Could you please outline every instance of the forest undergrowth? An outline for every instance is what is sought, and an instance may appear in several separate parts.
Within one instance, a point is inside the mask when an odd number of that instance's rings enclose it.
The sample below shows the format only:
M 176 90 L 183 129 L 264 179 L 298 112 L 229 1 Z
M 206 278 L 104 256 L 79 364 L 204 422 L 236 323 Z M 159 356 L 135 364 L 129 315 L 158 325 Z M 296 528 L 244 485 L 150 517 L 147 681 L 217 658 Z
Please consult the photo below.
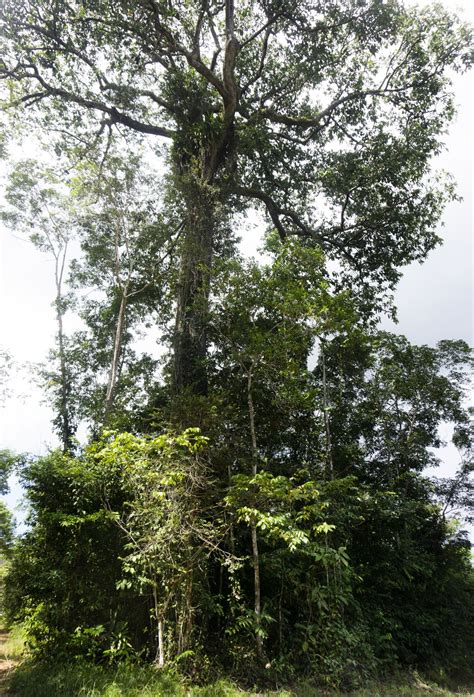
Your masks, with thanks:
M 146 664 L 123 662 L 113 666 L 97 665 L 81 660 L 73 662 L 55 661 L 52 657 L 47 660 L 39 660 L 28 650 L 23 629 L 15 625 L 10 631 L 0 629 L 0 697 L 459 697 L 472 697 L 474 693 L 473 687 L 440 676 L 429 679 L 415 672 L 395 674 L 381 681 L 374 681 L 356 690 L 341 690 L 326 688 L 307 682 L 291 686 L 263 690 L 244 688 L 226 679 L 217 680 L 207 685 L 193 685 L 192 681 L 171 668 L 162 670 Z
M 172 672 L 161 672 L 148 666 L 136 667 L 125 665 L 114 668 L 101 667 L 83 663 L 56 665 L 52 663 L 38 663 L 26 661 L 16 669 L 11 679 L 9 697 L 77 697 L 453 697 L 458 696 L 471 697 L 474 693 L 468 686 L 450 689 L 415 675 L 399 676 L 383 682 L 375 682 L 354 691 L 324 689 L 308 683 L 274 690 L 245 690 L 226 680 L 221 680 L 205 686 L 193 686 Z

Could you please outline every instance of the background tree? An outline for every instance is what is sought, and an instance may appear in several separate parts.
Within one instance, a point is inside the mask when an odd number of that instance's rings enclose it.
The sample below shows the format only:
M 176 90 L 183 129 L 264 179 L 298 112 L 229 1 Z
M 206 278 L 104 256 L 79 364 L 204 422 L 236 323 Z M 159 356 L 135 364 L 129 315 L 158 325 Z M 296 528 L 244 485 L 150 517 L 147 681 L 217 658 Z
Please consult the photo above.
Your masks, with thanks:
M 143 393 L 153 393 L 152 384 L 156 384 L 157 361 L 146 353 L 138 353 L 132 346 L 136 333 L 154 321 L 165 332 L 169 316 L 166 299 L 170 294 L 171 280 L 170 266 L 175 260 L 175 250 L 182 227 L 171 231 L 164 220 L 163 203 L 156 198 L 156 177 L 150 190 L 151 167 L 147 167 L 139 155 L 113 156 L 111 147 L 107 163 L 84 162 L 74 177 L 64 172 L 62 181 L 57 171 L 30 161 L 21 161 L 13 167 L 6 193 L 7 205 L 2 215 L 4 222 L 17 232 L 29 237 L 40 250 L 49 253 L 53 257 L 56 294 L 57 348 L 50 356 L 52 367 L 42 369 L 43 386 L 53 394 L 53 404 L 57 414 L 55 424 L 65 449 L 71 448 L 78 423 L 83 418 L 96 431 L 112 419 L 121 419 L 124 411 L 132 412 Z M 73 308 L 84 326 L 75 332 L 65 333 L 64 318 L 67 310 Z M 120 404 L 113 414 L 118 397 Z
M 1 215 L 3 221 L 10 227 L 28 237 L 38 249 L 50 255 L 53 259 L 55 292 L 54 305 L 57 325 L 56 348 L 52 354 L 53 361 L 57 363 L 57 368 L 45 377 L 53 390 L 56 413 L 54 424 L 65 452 L 73 448 L 77 422 L 72 396 L 73 375 L 68 357 L 68 341 L 64 326 L 64 317 L 68 307 L 68 298 L 64 290 L 64 286 L 69 246 L 73 235 L 73 223 L 74 217 L 67 191 L 52 168 L 43 166 L 31 160 L 18 162 L 11 174 L 5 197 L 8 205 Z
M 136 333 L 150 325 L 152 321 L 165 331 L 169 313 L 167 306 L 170 282 L 170 266 L 175 260 L 175 250 L 181 229 L 171 230 L 165 222 L 161 202 L 156 195 L 156 177 L 151 185 L 152 169 L 137 155 L 130 153 L 126 156 L 114 154 L 102 165 L 100 178 L 96 181 L 96 166 L 83 167 L 73 183 L 74 192 L 84 204 L 78 221 L 81 257 L 72 261 L 70 282 L 80 297 L 79 314 L 86 327 L 72 337 L 76 362 L 81 365 L 81 384 L 76 395 L 79 412 L 92 423 L 95 429 L 120 418 L 124 410 L 132 411 L 139 397 L 152 392 L 152 385 L 156 383 L 156 360 L 146 353 L 138 354 L 133 347 Z
M 442 445 L 438 431 L 443 422 L 449 422 L 469 440 L 470 414 L 465 405 L 465 392 L 472 375 L 472 352 L 464 341 L 442 341 L 436 348 L 410 345 L 405 338 L 378 331 L 372 337 L 358 333 L 348 337 L 335 338 L 325 349 L 331 407 L 330 417 L 336 478 L 354 477 L 361 488 L 356 499 L 349 495 L 341 504 L 347 506 L 342 526 L 347 532 L 346 544 L 355 571 L 362 579 L 356 595 L 380 644 L 378 648 L 390 653 L 390 647 L 403 662 L 429 664 L 434 656 L 443 654 L 447 661 L 447 644 L 457 645 L 458 633 L 466 631 L 458 626 L 444 642 L 442 628 L 450 611 L 446 589 L 455 583 L 459 569 L 468 559 L 465 536 L 447 523 L 442 507 L 434 503 L 431 483 L 423 471 L 439 463 L 434 449 Z M 462 665 L 470 649 L 466 646 L 457 653 Z M 413 604 L 417 614 L 416 621 L 408 608 Z M 464 598 L 464 581 L 459 583 L 459 592 Z M 466 612 L 469 617 L 473 607 L 468 602 Z M 351 531 L 345 527 L 354 515 Z M 322 369 L 320 364 L 316 370 L 321 377 Z M 442 558 L 444 567 L 437 567 Z

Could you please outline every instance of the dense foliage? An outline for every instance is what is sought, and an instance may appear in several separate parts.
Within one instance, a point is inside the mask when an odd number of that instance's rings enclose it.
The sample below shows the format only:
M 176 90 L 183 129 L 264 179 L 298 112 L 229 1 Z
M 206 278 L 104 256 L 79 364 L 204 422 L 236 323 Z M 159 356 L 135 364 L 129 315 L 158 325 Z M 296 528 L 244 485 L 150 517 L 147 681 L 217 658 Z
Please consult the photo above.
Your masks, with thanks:
M 243 679 L 278 679 L 315 674 L 333 683 L 367 678 L 401 665 L 468 671 L 471 656 L 470 627 L 474 618 L 473 581 L 467 542 L 434 499 L 434 483 L 423 476 L 424 458 L 433 463 L 439 423 L 448 418 L 457 424 L 457 439 L 465 439 L 469 416 L 462 407 L 462 383 L 471 354 L 464 342 L 444 342 L 436 349 L 411 346 L 402 338 L 382 332 L 328 340 L 324 351 L 328 421 L 321 412 L 322 357 L 312 372 L 296 360 L 289 380 L 265 356 L 278 361 L 278 344 L 289 353 L 291 342 L 253 343 L 263 356 L 254 376 L 253 408 L 259 451 L 255 462 L 249 425 L 248 376 L 243 369 L 219 368 L 227 401 L 217 394 L 219 408 L 212 409 L 206 438 L 196 429 L 155 435 L 109 432 L 75 456 L 57 451 L 28 465 L 22 472 L 31 508 L 31 530 L 17 543 L 10 573 L 8 605 L 12 619 L 23 620 L 39 651 L 57 656 L 75 655 L 110 661 L 140 655 L 161 664 L 176 663 L 192 673 L 209 674 L 211 662 Z M 249 274 L 239 275 L 251 284 L 256 279 Z M 255 341 L 255 325 L 249 324 L 250 337 Z M 327 427 L 332 435 L 328 453 Z
M 452 512 L 467 505 L 472 488 L 472 427 L 465 401 L 473 355 L 464 341 L 445 340 L 436 347 L 418 346 L 378 328 L 381 311 L 395 313 L 390 296 L 406 263 L 423 259 L 439 241 L 435 230 L 445 202 L 455 195 L 450 181 L 430 175 L 430 163 L 453 112 L 448 73 L 468 66 L 470 30 L 439 7 L 409 10 L 396 0 L 198 1 L 83 2 L 4 0 L 0 8 L 0 77 L 5 84 L 2 106 L 18 121 L 4 126 L 12 140 L 32 126 L 43 152 L 39 160 L 12 161 L 1 220 L 54 259 L 56 341 L 47 364 L 37 371 L 55 412 L 54 427 L 62 447 L 18 466 L 30 507 L 29 528 L 11 549 L 10 521 L 0 520 L 10 561 L 6 597 L 9 619 L 23 623 L 33 649 L 45 659 L 83 659 L 104 664 L 140 660 L 177 669 L 201 680 L 222 672 L 248 683 L 280 683 L 302 678 L 330 685 L 355 684 L 400 667 L 468 674 L 473 653 L 474 585 L 468 540 Z M 455 478 L 431 479 L 426 470 L 436 465 L 441 425 L 451 424 L 461 461 Z M 247 259 L 239 253 L 239 234 L 263 211 L 269 222 L 260 259 Z M 81 323 L 74 333 L 66 329 L 71 314 Z M 81 425 L 89 430 L 84 444 L 75 439 Z M 152 138 L 166 140 L 158 150 Z

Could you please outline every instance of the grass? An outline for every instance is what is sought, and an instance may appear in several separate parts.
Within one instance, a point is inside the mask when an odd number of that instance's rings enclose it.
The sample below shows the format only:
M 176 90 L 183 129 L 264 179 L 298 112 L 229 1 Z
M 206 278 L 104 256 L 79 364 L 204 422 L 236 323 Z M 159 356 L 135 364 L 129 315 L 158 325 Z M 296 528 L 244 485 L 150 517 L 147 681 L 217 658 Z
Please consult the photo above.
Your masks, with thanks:
M 8 630 L 8 634 L 6 640 L 2 642 L 0 650 L 1 657 L 7 660 L 18 661 L 23 657 L 25 650 L 25 639 L 21 627 L 14 626 Z M 0 628 L 0 635 L 2 635 L 2 631 Z
M 27 660 L 18 666 L 10 681 L 9 694 L 21 697 L 342 697 L 349 694 L 353 697 L 452 697 L 460 695 L 474 697 L 473 693 L 468 691 L 450 691 L 437 686 L 433 683 L 427 684 L 414 677 L 401 682 L 386 684 L 377 683 L 350 693 L 321 690 L 308 684 L 274 692 L 244 691 L 227 681 L 221 681 L 205 687 L 188 686 L 171 673 L 157 671 L 149 667 L 124 666 L 114 669 L 81 663 L 60 665 L 49 663 L 37 663 Z
M 150 666 L 122 664 L 115 668 L 83 662 L 68 663 L 35 661 L 28 656 L 25 650 L 24 636 L 20 627 L 12 627 L 7 634 L 1 630 L 0 663 L 11 664 L 0 680 L 0 697 L 4 696 L 1 689 L 7 689 L 8 697 L 350 697 L 474 697 L 474 693 L 467 689 L 449 690 L 431 682 L 425 682 L 415 674 L 395 679 L 388 683 L 374 683 L 349 693 L 322 689 L 308 683 L 276 691 L 245 691 L 225 679 L 203 687 L 189 685 L 173 672 L 159 671 Z
M 5 688 L 9 683 L 13 672 L 24 651 L 24 640 L 20 629 L 15 628 L 9 633 L 0 627 L 0 693 L 3 697 Z

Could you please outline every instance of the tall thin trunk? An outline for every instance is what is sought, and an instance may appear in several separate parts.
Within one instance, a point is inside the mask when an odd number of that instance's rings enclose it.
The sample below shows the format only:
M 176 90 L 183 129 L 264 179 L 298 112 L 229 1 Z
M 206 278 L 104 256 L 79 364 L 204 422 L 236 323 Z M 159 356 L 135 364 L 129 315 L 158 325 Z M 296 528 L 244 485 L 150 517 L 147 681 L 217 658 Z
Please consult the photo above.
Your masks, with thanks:
M 62 286 L 67 253 L 67 241 L 62 249 L 60 248 L 56 251 L 50 240 L 50 244 L 55 260 L 55 276 L 56 296 L 55 300 L 56 312 L 56 318 L 58 330 L 58 347 L 60 378 L 60 428 L 63 451 L 68 452 L 72 450 L 73 446 L 73 439 L 75 430 L 71 419 L 69 394 L 70 390 L 69 378 L 65 346 L 65 337 L 63 320 L 64 314 L 62 303 L 63 303 Z
M 281 655 L 283 652 L 283 604 L 284 582 L 284 571 L 282 568 L 281 580 L 281 584 L 279 596 L 278 607 L 278 621 L 279 643 L 279 650 Z
M 232 556 L 235 556 L 235 541 L 234 530 L 233 517 L 231 512 L 231 522 L 229 528 L 229 535 L 230 549 Z M 228 464 L 228 485 L 230 490 L 232 483 L 232 475 L 231 466 L 232 465 Z
M 122 290 L 121 299 L 114 336 L 113 351 L 106 396 L 104 411 L 104 423 L 107 423 L 109 417 L 113 407 L 120 370 L 120 361 L 122 349 L 122 341 L 125 328 L 126 311 L 128 300 L 128 284 Z
M 126 313 L 130 297 L 137 293 L 129 293 L 133 269 L 133 252 L 130 247 L 129 228 L 129 218 L 127 209 L 121 207 L 120 202 L 116 202 L 114 215 L 115 219 L 114 232 L 114 275 L 116 287 L 120 294 L 120 305 L 114 330 L 112 355 L 104 407 L 104 424 L 106 425 L 111 415 L 116 395 L 121 369 L 122 347 L 127 318 Z M 125 245 L 125 253 L 121 252 L 121 245 Z
M 251 522 L 251 529 L 252 551 L 254 570 L 254 608 L 257 628 L 256 635 L 257 654 L 260 658 L 263 654 L 263 649 L 262 638 L 260 634 L 261 626 L 261 592 L 260 567 L 258 541 L 257 531 L 255 522 Z
M 252 553 L 254 572 L 254 607 L 257 629 L 256 635 L 257 655 L 262 658 L 263 652 L 262 638 L 260 633 L 261 627 L 261 589 L 260 566 L 257 529 L 255 521 L 252 521 L 251 526 Z M 258 454 L 255 423 L 255 415 L 252 391 L 253 363 L 247 374 L 247 392 L 251 439 L 252 453 L 252 475 L 256 476 L 258 469 Z
M 158 663 L 159 667 L 163 667 L 165 663 L 164 642 L 164 622 L 162 618 L 158 618 Z
M 155 613 L 157 624 L 157 649 L 155 661 L 161 669 L 165 662 L 164 639 L 164 620 L 159 608 L 157 589 L 155 583 L 153 586 L 153 594 L 155 609 Z
M 328 479 L 332 480 L 334 475 L 334 471 L 332 451 L 332 445 L 330 424 L 329 415 L 329 407 L 327 390 L 326 367 L 324 344 L 321 340 L 321 360 L 322 366 L 323 388 L 323 401 L 324 421 L 325 427 L 326 447 L 327 473 Z
M 69 408 L 69 382 L 65 352 L 65 347 L 63 321 L 62 311 L 58 308 L 57 313 L 58 335 L 58 344 L 60 375 L 60 404 L 61 426 L 63 452 L 67 452 L 72 449 L 74 432 L 73 426 L 70 419 Z M 62 299 L 58 296 L 55 304 L 60 305 Z

